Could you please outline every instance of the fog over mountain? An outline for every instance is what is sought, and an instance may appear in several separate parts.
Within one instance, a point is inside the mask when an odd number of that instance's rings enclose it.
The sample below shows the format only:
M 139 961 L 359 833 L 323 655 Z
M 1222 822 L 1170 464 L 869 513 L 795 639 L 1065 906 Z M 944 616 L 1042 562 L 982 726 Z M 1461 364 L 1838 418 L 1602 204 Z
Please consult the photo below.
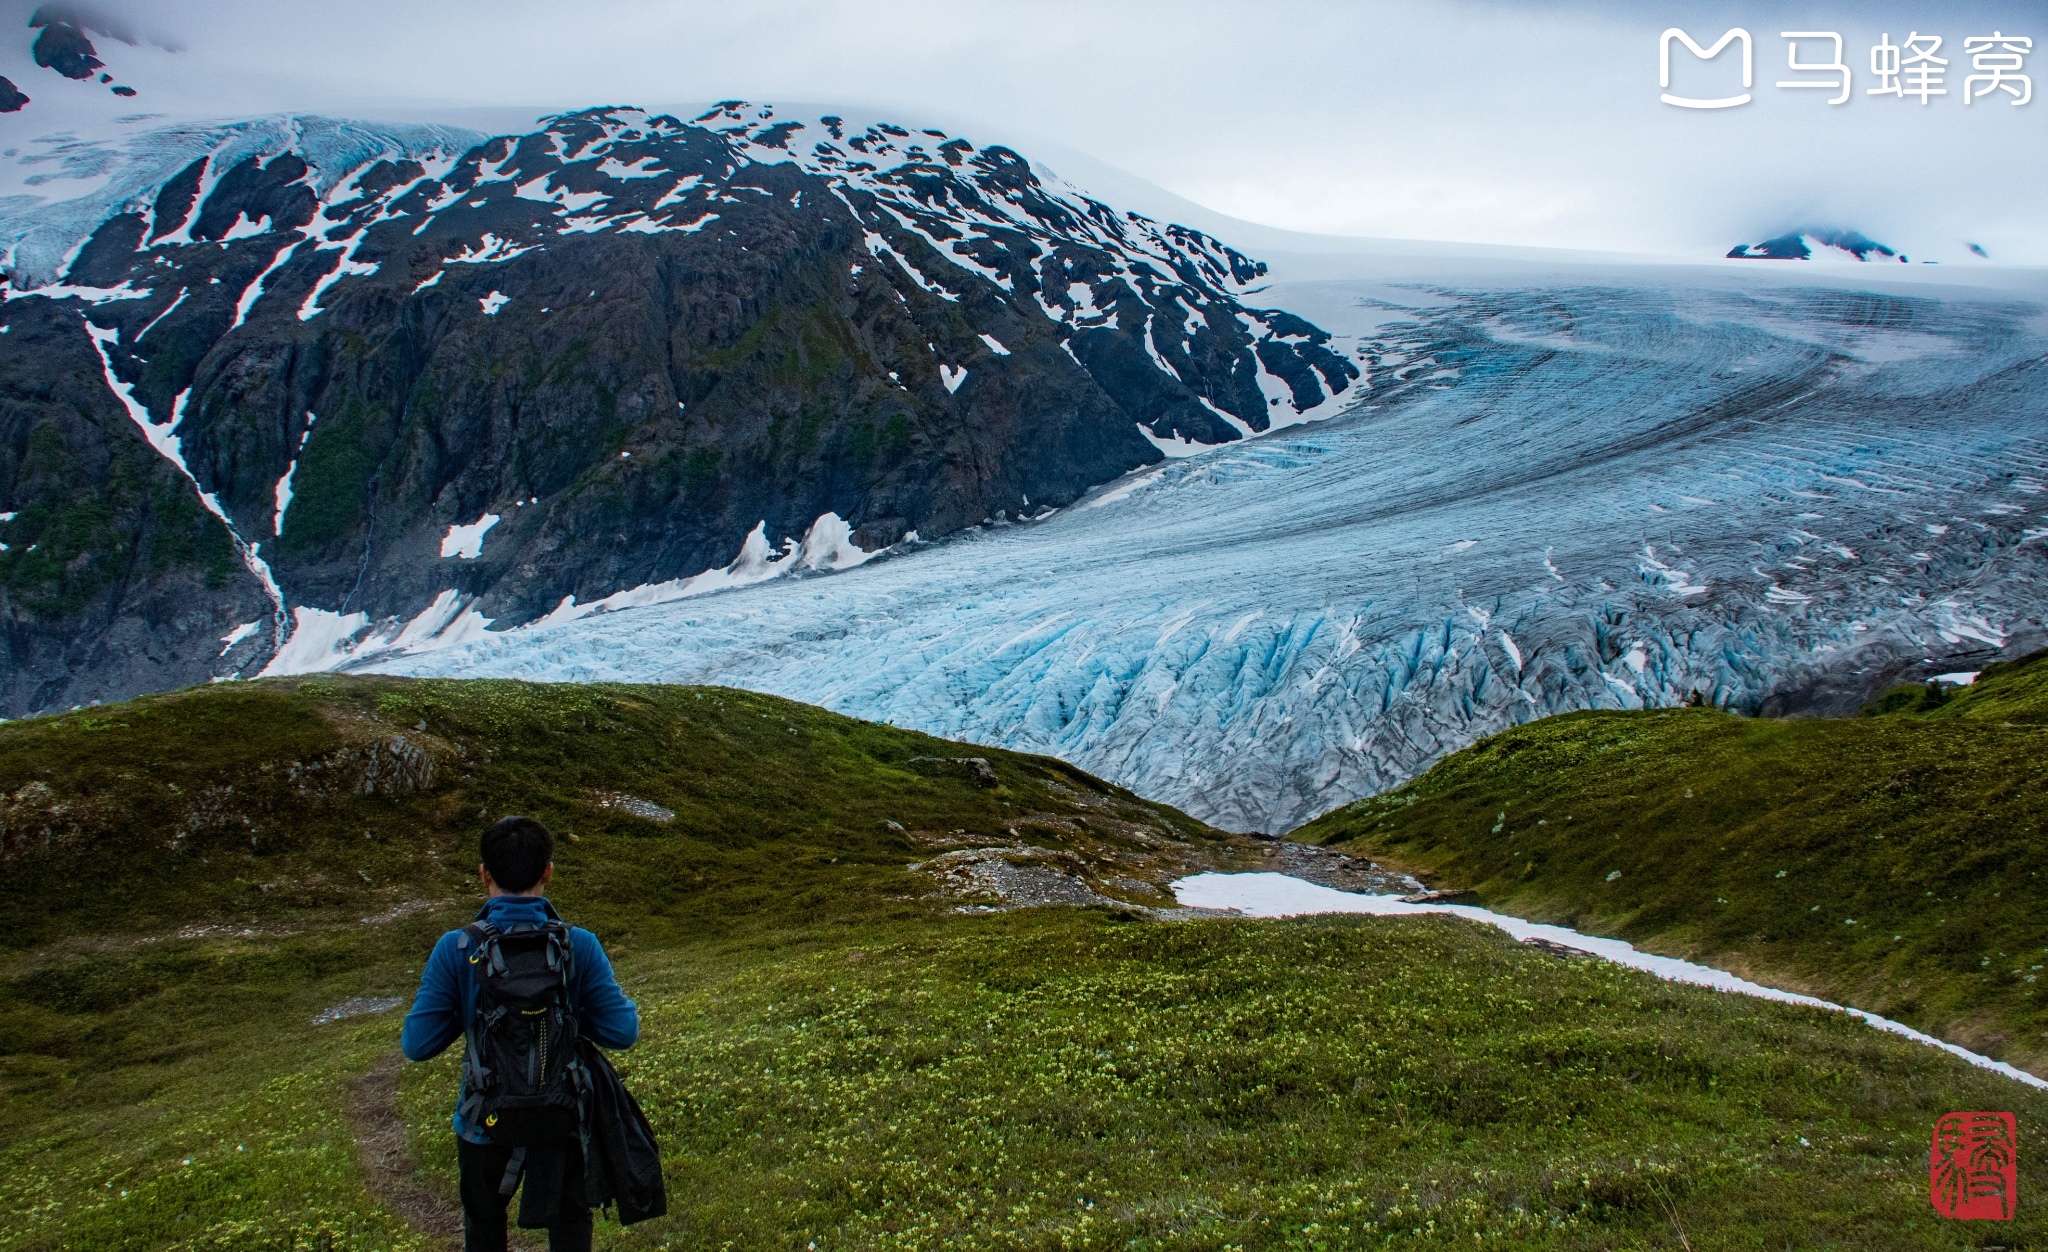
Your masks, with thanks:
M 902 0 L 857 4 L 778 0 L 740 6 L 636 0 L 577 10 L 531 0 L 279 5 L 248 0 L 100 0 L 79 10 L 127 99 L 35 66 L 27 24 L 37 5 L 14 0 L 0 6 L 0 71 L 35 101 L 0 124 L 18 155 L 50 135 L 145 112 L 175 122 L 292 110 L 517 131 L 540 115 L 624 100 L 662 112 L 727 98 L 811 102 L 908 118 L 1033 152 L 1072 147 L 1228 215 L 1304 231 L 1698 256 L 1807 227 L 1860 231 L 1918 258 L 1964 260 L 1973 241 L 2001 262 L 2048 263 L 2048 229 L 2042 225 L 2044 105 L 1960 101 L 1964 38 L 1996 30 L 2048 39 L 2027 11 L 1987 4 L 1846 6 L 1788 17 L 1761 6 L 1714 3 L 1674 6 L 1329 0 L 1258 6 L 1214 0 L 1096 4 L 1073 0 Z M 1674 23 L 1709 41 L 1737 23 L 1754 33 L 1754 103 L 1705 113 L 1659 103 L 1657 35 Z M 1947 39 L 1952 94 L 1929 105 L 1869 96 L 1868 47 L 1917 27 Z M 1843 33 L 1855 98 L 1831 108 L 1826 92 L 1785 90 L 1788 24 Z M 1735 54 L 1703 66 L 1681 51 L 1678 78 L 1716 95 Z

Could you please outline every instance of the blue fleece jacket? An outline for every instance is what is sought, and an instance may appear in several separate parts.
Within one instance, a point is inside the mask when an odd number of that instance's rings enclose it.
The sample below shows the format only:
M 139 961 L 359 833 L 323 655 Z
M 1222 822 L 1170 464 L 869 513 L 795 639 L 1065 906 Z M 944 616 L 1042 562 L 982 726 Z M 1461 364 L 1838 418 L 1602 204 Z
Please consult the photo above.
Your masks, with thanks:
M 439 1054 L 465 1032 L 475 1010 L 477 991 L 474 973 L 458 945 L 461 930 L 446 932 L 437 942 L 422 973 L 421 984 L 402 1026 L 401 1047 L 408 1060 L 425 1061 Z M 581 1033 L 604 1048 L 628 1048 L 638 1039 L 639 1023 L 636 1005 L 624 996 L 598 938 L 586 929 L 570 928 L 574 976 L 569 998 Z M 544 896 L 499 896 L 488 899 L 476 918 L 506 930 L 535 926 L 558 917 Z M 452 1122 L 458 1136 L 475 1143 L 489 1142 L 482 1133 L 467 1126 L 457 1112 Z

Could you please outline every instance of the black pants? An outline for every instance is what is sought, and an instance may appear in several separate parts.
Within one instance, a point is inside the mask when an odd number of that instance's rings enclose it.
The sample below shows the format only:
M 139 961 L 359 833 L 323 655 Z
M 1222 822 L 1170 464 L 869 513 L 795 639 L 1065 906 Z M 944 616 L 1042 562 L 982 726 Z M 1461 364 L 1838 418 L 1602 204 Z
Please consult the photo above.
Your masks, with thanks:
M 560 1145 L 527 1149 L 526 1170 L 521 1183 L 521 1225 L 526 1225 L 534 1216 L 552 1213 L 552 1220 L 546 1221 L 550 1252 L 591 1252 L 593 1235 L 592 1211 L 580 1202 L 583 1194 L 583 1164 L 581 1151 L 572 1140 Z M 514 1149 L 495 1145 L 481 1145 L 458 1139 L 461 1199 L 464 1213 L 465 1252 L 506 1252 L 508 1196 L 500 1192 Z

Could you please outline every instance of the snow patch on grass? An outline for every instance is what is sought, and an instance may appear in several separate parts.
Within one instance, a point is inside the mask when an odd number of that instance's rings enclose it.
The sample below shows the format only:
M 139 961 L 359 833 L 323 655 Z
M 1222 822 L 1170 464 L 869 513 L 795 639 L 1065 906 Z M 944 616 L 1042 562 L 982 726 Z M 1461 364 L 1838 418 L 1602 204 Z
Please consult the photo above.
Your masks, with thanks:
M 1639 951 L 1624 941 L 1583 935 L 1567 928 L 1531 922 L 1472 906 L 1404 902 L 1400 897 L 1359 895 L 1270 872 L 1235 874 L 1208 872 L 1176 880 L 1171 886 L 1178 903 L 1188 907 L 1236 911 L 1249 917 L 1276 918 L 1338 913 L 1390 916 L 1438 913 L 1495 926 L 1519 942 L 1538 941 L 1575 950 L 1651 974 L 1661 979 L 1782 1002 L 1846 1013 L 1875 1027 L 1950 1053 L 1976 1065 L 2038 1089 L 2048 1090 L 2047 1080 L 1870 1013 L 1751 982 L 1725 971 Z

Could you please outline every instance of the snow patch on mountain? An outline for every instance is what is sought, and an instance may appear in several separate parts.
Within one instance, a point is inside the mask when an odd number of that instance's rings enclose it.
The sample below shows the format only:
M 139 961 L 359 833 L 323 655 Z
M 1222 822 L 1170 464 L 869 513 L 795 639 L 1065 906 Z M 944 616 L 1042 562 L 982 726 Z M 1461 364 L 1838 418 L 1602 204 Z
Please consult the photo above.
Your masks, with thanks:
M 83 326 L 101 362 L 108 387 L 119 400 L 149 446 L 172 465 L 191 484 L 201 504 L 223 523 L 243 564 L 258 581 L 281 616 L 284 610 L 283 594 L 267 563 L 260 557 L 260 545 L 244 541 L 220 503 L 216 494 L 203 489 L 189 468 L 183 455 L 181 438 L 176 434 L 189 391 L 177 396 L 170 419 L 162 423 L 155 422 L 145 407 L 135 398 L 133 386 L 118 379 L 108 348 L 119 340 L 119 331 L 102 329 L 85 320 Z
M 344 613 L 300 606 L 293 609 L 293 630 L 258 676 L 270 677 L 334 671 L 374 661 L 473 642 L 484 637 L 492 621 L 470 608 L 471 598 L 451 589 L 441 592 L 431 604 L 410 620 L 387 619 L 374 624 L 366 611 Z
M 765 522 L 759 523 L 748 533 L 737 556 L 729 565 L 685 578 L 630 588 L 589 603 L 578 603 L 574 596 L 566 597 L 552 612 L 530 624 L 533 629 L 579 620 L 590 615 L 644 607 L 750 586 L 802 570 L 824 572 L 855 568 L 881 553 L 862 549 L 852 539 L 852 527 L 836 514 L 827 512 L 814 521 L 801 540 L 783 539 L 778 551 L 767 538 Z M 903 542 L 914 542 L 914 533 Z
M 1762 999 L 1849 1014 L 1873 1027 L 1955 1055 L 1969 1063 L 2034 1088 L 2048 1090 L 2048 1080 L 1875 1014 L 1749 981 L 1727 971 L 1641 951 L 1622 940 L 1592 936 L 1560 926 L 1533 922 L 1473 906 L 1424 903 L 1394 895 L 1371 895 L 1346 891 L 1272 872 L 1230 874 L 1207 872 L 1175 880 L 1170 885 L 1177 901 L 1185 907 L 1232 911 L 1248 917 L 1276 918 L 1339 914 L 1382 916 L 1445 915 L 1496 927 L 1518 942 L 1544 944 L 1641 970 L 1661 979 Z
M 486 512 L 477 521 L 467 524 L 451 524 L 440 544 L 440 556 L 445 559 L 450 558 L 473 560 L 480 559 L 485 534 L 501 520 L 500 514 Z

